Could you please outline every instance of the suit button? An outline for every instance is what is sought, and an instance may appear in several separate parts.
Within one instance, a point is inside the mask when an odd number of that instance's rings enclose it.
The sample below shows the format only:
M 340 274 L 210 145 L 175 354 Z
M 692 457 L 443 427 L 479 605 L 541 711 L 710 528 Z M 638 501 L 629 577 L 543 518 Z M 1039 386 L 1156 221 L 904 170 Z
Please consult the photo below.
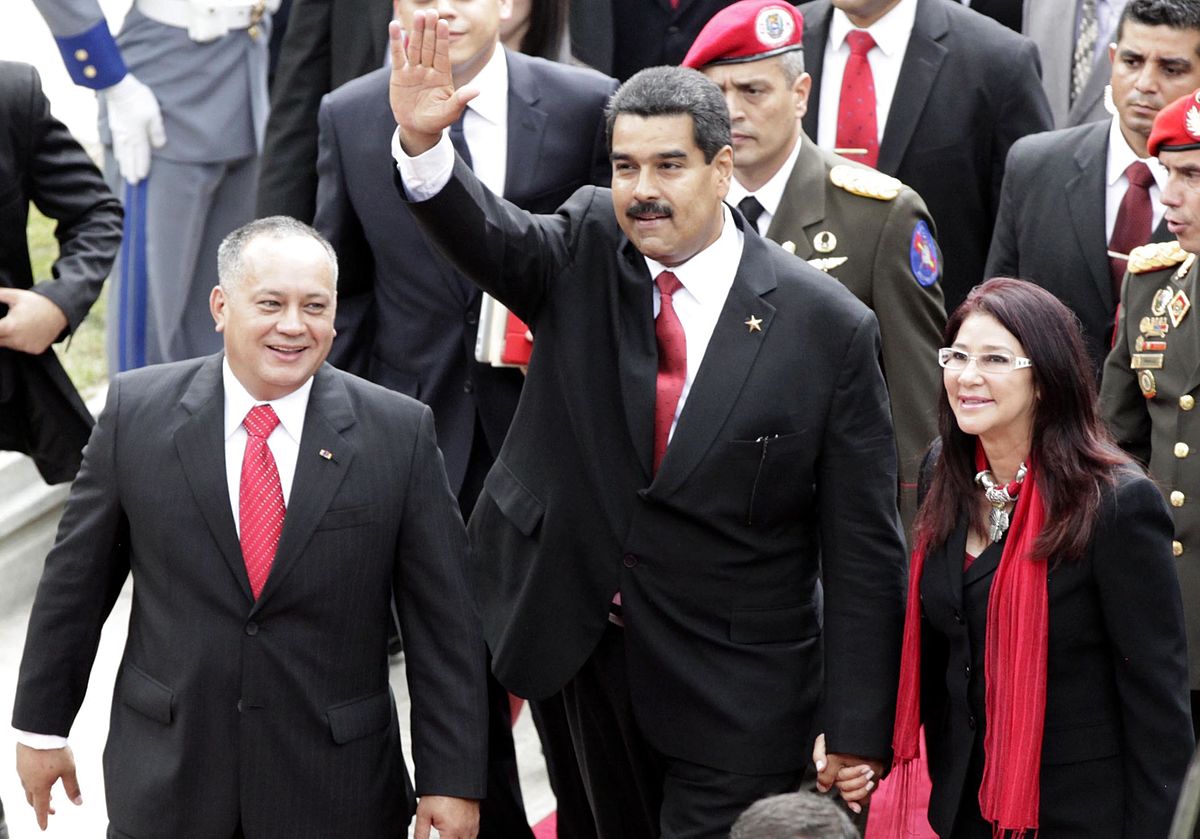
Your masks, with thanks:
M 1183 555 L 1184 551 L 1184 547 L 1181 542 L 1176 540 L 1172 542 L 1172 552 L 1175 557 L 1179 557 Z
M 464 392 L 469 394 L 473 392 L 473 383 L 468 380 L 463 387 Z
M 623 557 L 623 565 L 627 568 L 633 568 L 638 565 L 638 557 L 632 553 L 626 553 Z
M 1185 442 L 1177 442 L 1174 447 L 1174 455 L 1178 458 L 1186 458 L 1190 452 L 1190 447 Z
M 955 609 L 953 614 L 956 622 L 961 625 L 965 622 L 962 614 L 958 609 Z
M 966 664 L 964 670 L 965 668 L 965 678 L 969 680 L 971 676 L 971 668 L 969 664 Z
M 969 729 L 974 730 L 976 727 L 976 719 L 973 715 L 969 715 L 967 722 Z
M 466 316 L 466 323 L 470 325 L 475 325 L 478 321 L 478 315 L 473 311 L 469 311 Z
M 245 626 L 245 633 L 250 636 L 254 636 L 258 634 L 259 629 L 259 625 L 253 621 L 249 621 Z
M 675 25 L 671 25 L 666 31 L 668 35 L 674 35 L 679 33 L 679 27 Z
M 1169 497 L 1169 501 L 1172 506 L 1178 508 L 1184 505 L 1186 498 L 1185 494 L 1181 491 L 1175 490 L 1170 493 Z
M 236 706 L 239 713 L 244 713 L 245 710 L 243 700 L 239 699 Z
M 1179 405 L 1182 410 L 1189 411 L 1193 409 L 1195 405 L 1195 398 L 1189 394 L 1182 395 L 1179 400 Z

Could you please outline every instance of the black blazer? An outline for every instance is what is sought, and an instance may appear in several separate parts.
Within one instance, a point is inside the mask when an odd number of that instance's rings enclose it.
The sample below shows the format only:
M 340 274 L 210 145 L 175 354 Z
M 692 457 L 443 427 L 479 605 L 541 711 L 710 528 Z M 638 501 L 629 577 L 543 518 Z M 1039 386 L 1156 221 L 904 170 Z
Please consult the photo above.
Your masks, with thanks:
M 429 236 L 466 274 L 503 300 L 536 331 L 533 359 L 514 422 L 470 521 L 473 579 L 497 678 L 521 696 L 549 696 L 575 675 L 603 634 L 613 594 L 622 591 L 630 692 L 636 718 L 651 743 L 666 755 L 730 771 L 755 775 L 795 770 L 810 760 L 812 726 L 819 701 L 825 701 L 823 724 L 832 750 L 881 757 L 889 753 L 905 563 L 895 503 L 896 461 L 874 315 L 845 288 L 756 234 L 735 214 L 746 238 L 741 263 L 659 472 L 651 477 L 656 358 L 651 280 L 645 260 L 619 230 L 608 189 L 583 187 L 554 215 L 532 216 L 492 196 L 459 160 L 450 183 L 433 198 L 410 207 Z M 824 634 L 814 602 L 819 571 L 825 586 Z M 751 316 L 761 319 L 760 332 L 745 325 Z
M 1022 138 L 1010 149 L 994 234 L 983 279 L 998 276 L 1010 276 L 1033 281 L 1053 293 L 1078 315 L 1098 383 L 1102 365 L 1111 347 L 1117 302 L 1112 293 L 1105 229 L 1107 152 L 1110 124 L 1108 120 Z M 1172 240 L 1164 219 L 1152 234 L 1152 241 Z M 1047 218 L 1065 214 L 1064 224 L 1047 224 Z
M 1050 563 L 1047 579 L 1049 594 L 1049 638 L 1045 724 L 1042 754 L 1039 836 L 1129 839 L 1164 839 L 1193 748 L 1182 606 L 1171 549 L 1172 523 L 1162 495 L 1149 479 L 1131 468 L 1117 472 L 1117 485 L 1104 492 L 1092 541 L 1081 561 Z M 984 633 L 989 592 L 1002 545 L 987 548 L 963 574 L 967 526 L 963 522 L 944 545 L 928 553 L 922 579 L 922 708 L 933 788 L 928 820 L 941 837 L 991 837 L 978 812 L 984 738 Z
M 222 367 L 220 355 L 125 373 L 114 379 L 73 488 L 34 602 L 13 711 L 15 728 L 67 736 L 85 691 L 101 628 L 126 578 L 132 573 L 134 590 L 129 636 L 117 678 L 104 764 L 110 836 L 171 839 L 228 839 L 240 819 L 246 835 L 271 839 L 402 839 L 414 804 L 400 746 L 397 716 L 388 681 L 387 638 L 393 594 L 398 607 L 413 704 L 412 731 L 418 793 L 482 798 L 485 792 L 486 704 L 484 649 L 464 579 L 465 532 L 442 468 L 429 408 L 324 365 L 314 376 L 286 518 L 272 571 L 258 601 L 252 598 L 231 510 L 225 471 Z
M 387 47 L 387 29 L 393 5 L 385 0 L 295 0 L 291 9 L 271 89 L 271 100 L 258 181 L 256 217 L 284 214 L 310 223 L 314 217 L 317 186 L 318 107 L 324 95 L 349 81 L 383 66 Z
M 479 420 L 490 452 L 498 453 L 516 407 L 523 379 L 520 372 L 476 363 L 474 354 L 481 293 L 429 244 L 387 176 L 393 164 L 389 145 L 396 126 L 387 101 L 388 70 L 383 68 L 329 95 L 321 106 L 318 205 L 315 227 L 332 242 L 340 261 L 338 331 L 330 361 L 432 406 L 452 488 L 460 490 Z M 506 197 L 531 211 L 550 212 L 583 184 L 608 182 L 610 175 L 602 119 L 604 105 L 616 82 L 597 73 L 506 51 L 509 75 Z
M 49 103 L 42 91 L 36 69 L 26 64 L 0 61 L 0 286 L 34 290 L 54 302 L 67 315 L 68 331 L 76 330 L 99 294 L 120 245 L 122 213 L 119 202 L 105 184 L 98 169 L 61 122 L 51 116 Z M 48 484 L 72 480 L 78 467 L 93 421 L 51 348 L 37 356 L 0 348 L 0 448 L 30 453 Z M 56 222 L 59 255 L 53 267 L 53 278 L 34 286 L 26 235 L 30 201 Z
M 947 312 L 951 314 L 982 275 L 998 206 L 1005 161 L 1010 146 L 1020 137 L 1052 128 L 1052 117 L 1040 81 L 1040 63 L 1035 45 L 1028 39 L 950 0 L 920 0 L 879 151 L 878 169 L 905 182 L 923 198 L 937 224 L 938 242 L 946 262 L 942 280 Z M 803 42 L 808 70 L 814 77 L 813 92 L 802 126 L 810 138 L 818 136 L 820 81 L 832 10 L 831 0 L 818 0 L 800 6 L 805 19 Z

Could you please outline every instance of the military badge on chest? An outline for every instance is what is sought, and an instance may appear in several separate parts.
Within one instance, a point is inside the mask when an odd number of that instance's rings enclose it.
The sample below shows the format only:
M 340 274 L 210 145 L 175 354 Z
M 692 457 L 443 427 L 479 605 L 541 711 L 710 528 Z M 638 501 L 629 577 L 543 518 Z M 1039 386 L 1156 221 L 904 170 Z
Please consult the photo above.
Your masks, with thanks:
M 1138 336 L 1134 339 L 1130 359 L 1130 368 L 1137 372 L 1137 381 L 1141 392 L 1146 399 L 1153 399 L 1157 394 L 1158 382 L 1154 371 L 1163 369 L 1165 365 L 1168 333 L 1173 329 L 1178 329 L 1190 312 L 1191 302 L 1185 290 L 1169 284 L 1156 290 L 1150 297 L 1150 314 L 1142 317 L 1138 322 Z M 1178 266 L 1171 277 L 1172 283 L 1182 283 L 1196 258 L 1182 251 L 1176 243 L 1157 243 L 1137 248 L 1130 256 L 1130 273 L 1136 275 Z

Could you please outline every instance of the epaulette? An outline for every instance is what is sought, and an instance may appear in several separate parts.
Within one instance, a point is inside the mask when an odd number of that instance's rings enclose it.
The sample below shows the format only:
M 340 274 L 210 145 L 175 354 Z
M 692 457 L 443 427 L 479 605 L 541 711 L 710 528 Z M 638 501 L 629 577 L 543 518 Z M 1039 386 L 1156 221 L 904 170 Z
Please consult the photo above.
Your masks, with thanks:
M 850 193 L 883 201 L 890 201 L 896 198 L 904 187 L 900 180 L 871 169 L 844 164 L 840 164 L 831 168 L 829 177 L 832 183 Z
M 1175 240 L 1167 242 L 1151 243 L 1134 248 L 1130 253 L 1127 265 L 1128 271 L 1132 274 L 1142 274 L 1172 267 L 1186 260 L 1189 255 Z

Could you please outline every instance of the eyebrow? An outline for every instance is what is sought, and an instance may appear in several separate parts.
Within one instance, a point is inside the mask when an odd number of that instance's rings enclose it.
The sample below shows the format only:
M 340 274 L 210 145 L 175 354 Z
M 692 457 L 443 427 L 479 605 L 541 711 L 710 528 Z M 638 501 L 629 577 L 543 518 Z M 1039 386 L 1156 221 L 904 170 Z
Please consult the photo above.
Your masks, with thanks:
M 687 159 L 687 152 L 676 149 L 668 151 L 655 153 L 653 157 L 660 160 L 667 159 Z M 633 159 L 632 155 L 626 153 L 613 151 L 610 155 L 610 160 L 615 161 L 619 160 L 624 161 Z

